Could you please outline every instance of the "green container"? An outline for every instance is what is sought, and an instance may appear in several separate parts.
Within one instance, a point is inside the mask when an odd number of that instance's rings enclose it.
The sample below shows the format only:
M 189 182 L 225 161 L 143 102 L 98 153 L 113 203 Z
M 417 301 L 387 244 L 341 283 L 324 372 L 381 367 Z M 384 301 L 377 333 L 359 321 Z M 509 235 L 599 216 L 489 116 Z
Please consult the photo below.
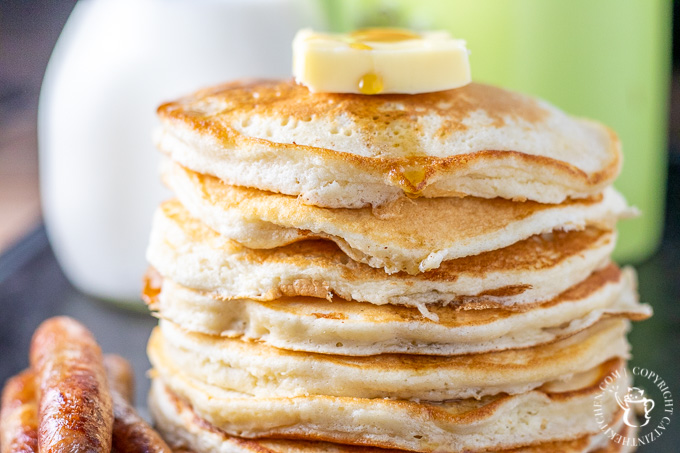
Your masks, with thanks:
M 619 134 L 624 149 L 624 168 L 616 184 L 631 204 L 642 210 L 642 217 L 619 223 L 620 238 L 614 257 L 623 262 L 640 262 L 652 254 L 660 242 L 663 224 L 666 169 L 667 100 L 669 88 L 672 0 L 381 0 L 322 0 L 327 7 L 331 25 L 337 32 L 365 26 L 390 25 L 421 29 L 445 29 L 468 42 L 473 79 L 513 89 L 543 98 L 574 115 L 596 119 L 608 125 Z

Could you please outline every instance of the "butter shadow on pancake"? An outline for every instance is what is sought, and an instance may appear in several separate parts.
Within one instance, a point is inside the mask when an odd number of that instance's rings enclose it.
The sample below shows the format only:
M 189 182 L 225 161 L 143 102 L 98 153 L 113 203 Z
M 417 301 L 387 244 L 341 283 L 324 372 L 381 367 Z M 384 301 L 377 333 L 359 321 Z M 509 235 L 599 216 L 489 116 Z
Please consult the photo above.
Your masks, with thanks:
M 560 203 L 569 198 L 583 198 L 597 194 L 613 181 L 620 171 L 621 155 L 619 140 L 611 130 L 595 122 L 571 117 L 548 103 L 495 87 L 474 83 L 458 89 L 415 95 L 364 96 L 347 94 L 314 94 L 290 80 L 278 81 L 246 80 L 212 87 L 159 107 L 158 112 L 162 125 L 155 138 L 158 148 L 176 161 L 197 172 L 211 174 L 230 184 L 298 196 L 307 204 L 337 208 L 352 208 L 383 205 L 407 194 L 428 197 L 447 197 L 467 195 L 488 198 L 527 199 L 545 203 Z
M 319 396 L 281 397 L 258 398 L 209 385 L 188 376 L 167 361 L 154 369 L 150 406 L 155 417 L 162 420 L 165 410 L 160 411 L 157 405 L 166 389 L 191 408 L 195 414 L 224 435 L 258 439 L 280 438 L 319 441 L 426 452 L 443 451 L 479 451 L 508 449 L 547 442 L 568 441 L 601 433 L 593 412 L 594 399 L 601 391 L 598 386 L 618 369 L 620 375 L 613 380 L 622 387 L 629 385 L 628 374 L 623 373 L 623 360 L 612 359 L 565 382 L 545 385 L 541 388 L 517 395 L 499 395 L 486 397 L 481 400 L 470 399 L 441 402 L 418 402 L 401 400 Z M 616 425 L 622 414 L 612 394 L 605 392 L 601 400 L 605 422 Z
M 639 303 L 636 292 L 635 272 L 631 267 L 621 272 L 613 263 L 550 301 L 523 306 L 519 309 L 495 308 L 475 309 L 476 302 L 458 306 L 431 305 L 430 310 L 438 322 L 425 318 L 416 308 L 390 305 L 378 306 L 366 303 L 298 297 L 286 298 L 263 302 L 245 299 L 224 301 L 214 294 L 192 290 L 160 277 L 146 279 L 145 298 L 151 310 L 160 318 L 169 321 L 190 332 L 262 342 L 268 345 L 289 350 L 355 356 L 364 356 L 385 353 L 399 353 L 437 355 L 456 355 L 531 347 L 565 338 L 587 328 L 602 319 L 612 317 L 626 317 L 633 320 L 642 320 L 651 316 L 651 307 Z

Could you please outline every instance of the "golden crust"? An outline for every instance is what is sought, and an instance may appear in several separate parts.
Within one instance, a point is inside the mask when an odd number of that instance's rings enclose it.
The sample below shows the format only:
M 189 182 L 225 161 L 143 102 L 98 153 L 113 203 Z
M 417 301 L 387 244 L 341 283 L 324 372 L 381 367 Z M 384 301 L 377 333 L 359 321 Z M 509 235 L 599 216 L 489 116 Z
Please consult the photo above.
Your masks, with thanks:
M 378 155 L 389 155 L 396 139 L 385 130 L 399 121 L 410 123 L 414 117 L 434 114 L 443 120 L 436 132 L 437 136 L 446 137 L 456 131 L 468 129 L 469 125 L 464 121 L 474 112 L 481 110 L 490 115 L 492 124 L 497 127 L 503 126 L 509 119 L 516 120 L 521 119 L 531 124 L 541 123 L 549 113 L 531 98 L 492 86 L 474 83 L 458 89 L 416 95 L 394 94 L 376 96 L 330 93 L 311 93 L 303 86 L 296 84 L 291 80 L 278 81 L 256 80 L 231 82 L 199 91 L 194 95 L 177 102 L 166 103 L 157 108 L 160 118 L 193 119 L 198 127 L 206 127 L 229 115 L 235 115 L 242 112 L 267 116 L 280 116 L 299 121 L 311 121 L 313 117 L 336 117 L 344 114 L 349 116 L 366 129 L 367 139 L 374 145 Z M 218 111 L 213 108 L 218 101 L 222 102 Z M 413 155 L 416 150 L 405 150 Z
M 255 81 L 234 82 L 203 90 L 183 99 L 161 105 L 157 114 L 170 130 L 177 128 L 215 140 L 223 150 L 251 150 L 258 155 L 285 153 L 294 161 L 323 162 L 333 168 L 347 168 L 361 180 L 396 187 L 413 196 L 431 197 L 465 195 L 487 196 L 446 185 L 450 180 L 464 176 L 484 176 L 485 168 L 496 165 L 518 172 L 528 171 L 547 185 L 554 184 L 565 194 L 552 202 L 558 202 L 569 196 L 582 197 L 599 191 L 614 180 L 620 170 L 621 160 L 620 146 L 616 135 L 610 129 L 589 122 L 575 126 L 579 121 L 570 118 L 548 105 L 523 95 L 487 85 L 473 83 L 458 89 L 428 94 L 367 96 L 348 94 L 312 93 L 290 81 Z M 482 135 L 509 131 L 525 130 L 528 137 L 524 145 L 485 140 L 469 148 L 461 134 L 479 131 Z M 314 132 L 298 136 L 272 136 L 271 128 L 280 133 L 293 123 L 314 126 Z M 572 143 L 568 127 L 584 128 L 597 138 Z M 339 122 L 347 127 L 346 133 L 357 137 L 352 150 L 337 139 Z M 271 123 L 267 131 L 250 131 L 249 126 L 253 119 L 261 118 Z M 554 122 L 568 123 L 561 136 L 543 137 L 558 128 Z M 301 193 L 286 188 L 259 187 L 265 189 L 296 195 Z M 542 195 L 526 191 L 513 197 L 533 199 Z M 257 186 L 243 181 L 230 181 L 231 184 Z M 590 157 L 581 149 L 591 145 Z M 534 142 L 550 141 L 542 148 Z M 440 148 L 437 155 L 431 155 L 433 148 Z M 575 153 L 582 153 L 578 159 L 574 158 Z M 557 184 L 550 177 L 561 180 Z

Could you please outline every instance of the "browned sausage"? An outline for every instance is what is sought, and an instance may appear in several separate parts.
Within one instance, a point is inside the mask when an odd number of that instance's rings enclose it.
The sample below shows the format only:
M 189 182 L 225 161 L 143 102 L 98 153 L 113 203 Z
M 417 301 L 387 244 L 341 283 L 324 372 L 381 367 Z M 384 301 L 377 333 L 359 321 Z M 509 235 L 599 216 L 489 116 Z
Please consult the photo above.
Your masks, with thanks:
M 134 372 L 129 362 L 124 358 L 115 354 L 104 354 L 104 364 L 108 379 L 109 387 L 112 393 L 116 392 L 120 394 L 132 405 L 134 404 Z
M 38 439 L 37 430 L 38 422 L 37 407 L 35 391 L 34 376 L 31 370 L 27 370 L 13 377 L 7 381 L 2 393 L 0 416 L 0 453 L 31 453 L 38 452 Z
M 96 452 L 109 453 L 112 445 L 113 417 L 113 409 L 103 362 L 101 351 L 93 336 L 84 326 L 69 317 L 56 317 L 43 322 L 35 332 L 30 349 L 30 364 L 36 375 L 36 384 L 38 399 L 38 439 L 40 453 L 83 452 Z
M 157 433 L 140 417 L 131 405 L 132 397 L 131 384 L 134 378 L 131 366 L 126 360 L 119 356 L 107 355 L 104 359 L 106 369 L 108 374 L 114 410 L 113 445 L 115 453 L 172 453 L 172 451 Z

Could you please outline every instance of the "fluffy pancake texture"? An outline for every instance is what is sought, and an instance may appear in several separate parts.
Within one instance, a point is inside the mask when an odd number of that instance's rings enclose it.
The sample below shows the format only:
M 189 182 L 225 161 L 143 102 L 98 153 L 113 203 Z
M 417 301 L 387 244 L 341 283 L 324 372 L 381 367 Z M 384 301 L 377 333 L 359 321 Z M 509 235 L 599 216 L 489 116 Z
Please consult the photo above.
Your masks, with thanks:
M 187 453 L 318 453 L 322 452 L 341 453 L 396 453 L 404 450 L 394 450 L 338 444 L 316 441 L 276 439 L 244 439 L 228 435 L 199 417 L 187 403 L 178 398 L 159 382 L 154 387 L 149 399 L 149 406 L 157 428 L 168 442 L 176 449 L 188 449 Z M 624 452 L 621 445 L 614 442 L 609 443 L 607 437 L 601 433 L 579 437 L 575 440 L 547 442 L 517 448 L 485 450 L 485 453 L 499 452 L 512 453 L 607 453 Z M 631 436 L 630 429 L 620 422 L 614 426 L 619 427 L 619 434 L 623 436 Z
M 163 105 L 157 110 L 163 126 L 156 138 L 158 147 L 176 161 L 196 171 L 217 176 L 229 184 L 256 188 L 300 197 L 304 203 L 330 207 L 378 206 L 407 194 L 429 197 L 447 197 L 465 195 L 488 198 L 526 199 L 546 203 L 560 203 L 569 198 L 589 197 L 603 190 L 618 174 L 621 162 L 620 143 L 612 131 L 595 122 L 573 118 L 545 102 L 498 88 L 474 83 L 458 89 L 427 94 L 367 96 L 344 94 L 314 94 L 290 81 L 240 81 L 202 90 L 191 96 Z
M 160 320 L 146 348 L 153 367 L 150 411 L 172 447 L 186 453 L 439 452 L 625 452 L 606 436 L 593 409 L 596 397 L 605 423 L 630 436 L 615 394 L 600 388 L 627 389 L 631 376 L 624 371 L 630 348 L 626 338 L 631 322 L 651 317 L 651 308 L 639 302 L 633 268 L 620 269 L 609 260 L 616 241 L 616 221 L 637 214 L 611 185 L 621 167 L 620 145 L 613 131 L 595 122 L 574 118 L 541 100 L 474 82 L 460 89 L 415 95 L 312 94 L 290 81 L 233 81 L 160 106 L 157 145 L 166 156 L 161 177 L 177 198 L 162 203 L 155 214 L 147 256 L 151 266 L 145 278 L 144 299 Z
M 455 355 L 531 347 L 560 339 L 580 331 L 607 317 L 626 317 L 637 321 L 651 316 L 651 307 L 637 303 L 634 269 L 628 268 L 622 274 L 614 265 L 610 265 L 554 299 L 513 310 L 505 308 L 474 309 L 475 303 L 459 306 L 430 306 L 430 313 L 438 318 L 436 322 L 423 316 L 415 307 L 383 306 L 339 300 L 331 302 L 319 299 L 299 297 L 285 298 L 269 302 L 240 299 L 224 301 L 213 295 L 188 289 L 168 280 L 159 281 L 156 288 L 148 278 L 146 293 L 150 298 L 149 305 L 159 316 L 191 332 L 261 341 L 272 346 L 290 350 L 354 356 L 374 355 L 384 353 L 401 353 L 435 355 Z
M 486 397 L 480 400 L 471 399 L 442 402 L 420 402 L 400 400 L 321 396 L 277 397 L 258 398 L 210 385 L 189 376 L 169 361 L 156 362 L 152 395 L 162 391 L 163 385 L 180 399 L 189 402 L 197 415 L 226 434 L 249 438 L 286 437 L 425 452 L 477 450 L 507 448 L 559 440 L 569 440 L 598 433 L 599 428 L 592 409 L 594 398 L 601 392 L 598 387 L 605 377 L 624 365 L 618 360 L 609 361 L 552 389 L 550 385 L 517 395 L 499 395 Z M 620 411 L 612 393 L 606 392 L 602 398 L 603 413 L 607 423 L 615 422 Z M 622 388 L 628 384 L 626 372 L 613 379 Z
M 438 269 L 413 275 L 402 272 L 387 276 L 384 271 L 352 260 L 330 240 L 306 240 L 273 249 L 250 249 L 222 236 L 195 218 L 175 199 L 162 204 L 155 213 L 147 255 L 149 262 L 165 277 L 186 287 L 211 292 L 224 299 L 272 300 L 292 296 L 309 296 L 329 299 L 335 295 L 347 300 L 365 301 L 375 304 L 397 304 L 413 306 L 436 303 L 461 303 L 472 297 L 479 304 L 508 306 L 548 300 L 583 280 L 595 270 L 607 265 L 615 243 L 615 233 L 593 227 L 566 232 L 557 230 L 549 234 L 537 235 L 498 250 L 443 262 Z
M 253 189 L 226 185 L 216 178 L 194 172 L 168 161 L 164 171 L 164 179 L 190 213 L 221 234 L 250 248 L 274 248 L 304 239 L 319 238 L 333 240 L 350 258 L 391 273 L 402 271 L 412 274 L 438 268 L 443 261 L 477 254 L 506 247 L 531 236 L 556 230 L 582 229 L 589 225 L 611 228 L 618 219 L 632 213 L 622 196 L 609 187 L 600 195 L 587 199 L 567 201 L 557 206 L 532 202 L 514 202 L 500 198 L 486 199 L 471 197 L 402 199 L 378 214 L 372 209 L 331 209 L 305 205 L 299 198 Z
M 522 393 L 538 387 L 547 382 L 562 379 L 586 371 L 611 358 L 628 356 L 629 345 L 624 338 L 628 323 L 616 318 L 602 321 L 587 329 L 560 341 L 525 349 L 466 355 L 439 357 L 420 355 L 390 354 L 356 357 L 288 351 L 253 342 L 186 332 L 165 320 L 153 333 L 149 343 L 149 355 L 153 366 L 161 366 L 167 360 L 196 379 L 223 389 L 251 395 L 258 398 L 321 395 L 344 397 L 418 399 L 437 401 L 493 395 L 503 392 L 510 394 Z

